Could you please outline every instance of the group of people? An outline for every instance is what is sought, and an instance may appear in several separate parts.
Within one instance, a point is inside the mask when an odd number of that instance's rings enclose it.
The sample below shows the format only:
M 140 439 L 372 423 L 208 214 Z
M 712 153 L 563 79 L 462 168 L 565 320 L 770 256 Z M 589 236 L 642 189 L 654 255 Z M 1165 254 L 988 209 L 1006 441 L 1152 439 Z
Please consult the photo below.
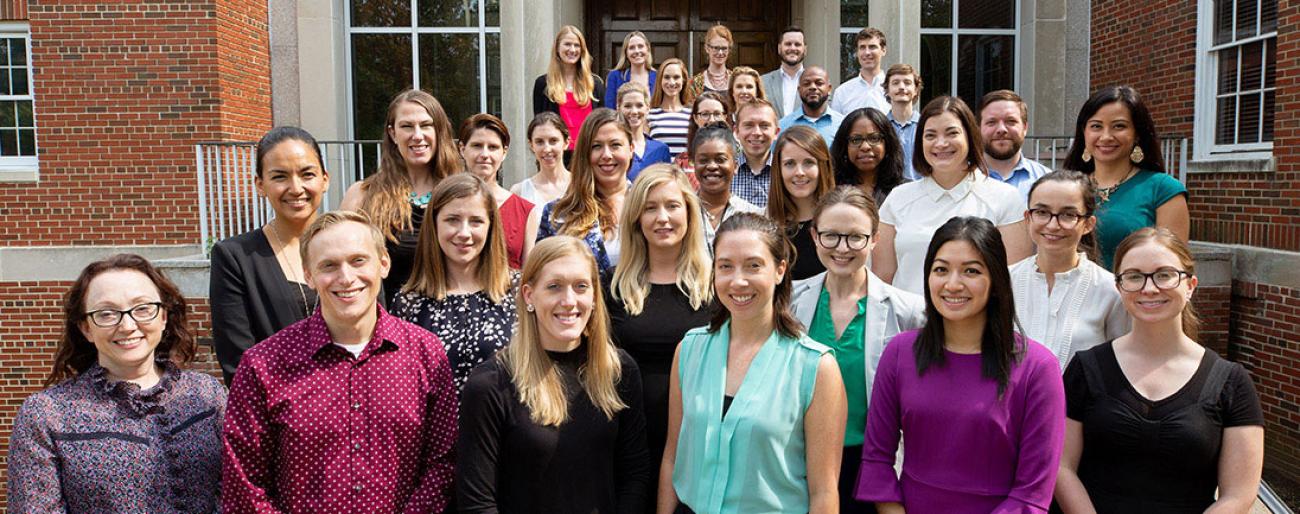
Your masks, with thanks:
M 726 66 L 732 34 L 718 25 L 705 36 L 710 65 L 692 78 L 680 59 L 653 68 L 649 40 L 633 31 L 606 81 L 594 76 L 581 31 L 567 26 L 558 33 L 548 73 L 538 79 L 526 140 L 538 171 L 507 190 L 498 175 L 512 140 L 500 118 L 478 113 L 454 127 L 436 98 L 419 90 L 403 91 L 389 105 L 378 170 L 346 191 L 340 211 L 318 213 L 331 180 L 313 136 L 293 126 L 271 129 L 257 145 L 255 186 L 276 213 L 266 225 L 214 245 L 211 260 L 212 335 L 226 383 L 185 368 L 196 352 L 190 309 L 175 286 L 143 257 L 118 255 L 87 266 L 65 297 L 63 330 L 47 389 L 28 398 L 16 418 L 9 458 L 9 507 L 19 512 L 344 512 L 729 513 L 1248 512 L 1261 476 L 1263 416 L 1248 372 L 1199 345 L 1191 300 L 1198 282 L 1187 240 L 1186 189 L 1164 172 L 1154 122 L 1134 89 L 1101 88 L 1081 109 L 1065 170 L 1051 171 L 1021 154 L 1029 110 L 1013 91 L 992 92 L 973 111 L 961 98 L 941 96 L 915 111 L 922 78 L 907 64 L 881 71 L 885 34 L 866 28 L 855 43 L 862 73 L 833 92 L 824 68 L 803 65 L 804 38 L 796 27 L 780 35 L 781 67 L 767 74 Z

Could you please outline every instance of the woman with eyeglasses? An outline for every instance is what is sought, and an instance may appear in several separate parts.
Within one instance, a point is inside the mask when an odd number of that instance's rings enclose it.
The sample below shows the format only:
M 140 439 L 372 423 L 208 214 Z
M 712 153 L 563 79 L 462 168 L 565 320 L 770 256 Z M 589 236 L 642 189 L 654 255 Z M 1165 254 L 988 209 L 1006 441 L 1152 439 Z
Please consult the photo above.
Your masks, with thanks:
M 729 88 L 732 72 L 727 66 L 734 39 L 732 33 L 726 26 L 719 24 L 709 28 L 704 37 L 704 49 L 708 59 L 708 65 L 706 69 L 693 77 L 692 84 L 692 93 L 697 97 L 704 92 L 709 91 L 720 93 L 725 98 L 729 97 Z
M 1263 414 L 1251 378 L 1241 365 L 1223 359 L 1197 342 L 1198 321 L 1190 301 L 1197 285 L 1192 254 L 1182 239 L 1168 229 L 1147 227 L 1128 235 L 1115 249 L 1116 281 L 1124 306 L 1132 317 L 1132 330 L 1121 337 L 1077 354 L 1065 371 L 1067 427 L 1055 497 L 1064 513 L 1246 513 L 1255 500 L 1261 477 L 1264 446 Z
M 1037 254 L 1012 265 L 1010 269 L 1017 316 L 1022 325 L 1023 334 L 1045 346 L 1056 355 L 1063 370 L 1076 353 L 1128 333 L 1130 323 L 1117 290 L 1111 286 L 1115 277 L 1096 263 L 1095 218 L 1095 188 L 1084 174 L 1074 171 L 1063 170 L 1050 173 L 1037 180 L 1029 190 L 1029 209 L 1024 213 L 1030 239 L 1037 248 Z
M 906 157 L 899 137 L 885 114 L 872 108 L 861 108 L 848 113 L 837 131 L 830 148 L 835 171 L 836 185 L 856 185 L 871 196 L 877 205 L 882 205 L 894 188 L 905 182 L 904 175 Z
M 221 475 L 221 427 L 225 413 L 226 391 L 219 381 L 207 374 L 183 369 L 195 356 L 195 336 L 187 322 L 187 305 L 178 288 L 144 258 L 123 253 L 88 265 L 64 297 L 62 332 L 44 390 L 27 397 L 15 418 L 8 459 L 8 509 L 22 513 L 163 512 L 217 512 Z
M 731 111 L 728 103 L 722 95 L 712 92 L 707 92 L 696 96 L 691 109 L 691 118 L 687 132 L 687 141 L 693 141 L 699 128 L 712 123 L 722 122 L 730 126 Z M 698 187 L 691 158 L 686 152 L 677 155 L 674 163 L 688 173 L 693 185 Z
M 839 483 L 840 513 L 872 513 L 875 509 L 871 503 L 855 501 L 853 497 L 861 462 L 867 411 L 877 364 L 887 342 L 900 332 L 919 328 L 925 320 L 924 302 L 921 296 L 899 290 L 872 276 L 868 268 L 878 217 L 874 201 L 861 189 L 851 186 L 839 186 L 823 197 L 814 212 L 812 231 L 816 234 L 817 257 L 828 271 L 794 283 L 792 309 L 793 316 L 807 328 L 808 336 L 834 350 L 847 395 L 848 413 Z
M 690 141 L 687 136 L 691 120 L 691 111 L 689 107 L 694 98 L 686 84 L 688 73 L 685 63 L 676 58 L 669 58 L 662 63 L 658 72 L 659 81 L 651 97 L 650 103 L 652 107 L 648 115 L 649 133 L 651 137 L 668 145 L 670 152 L 674 158 L 685 151 Z

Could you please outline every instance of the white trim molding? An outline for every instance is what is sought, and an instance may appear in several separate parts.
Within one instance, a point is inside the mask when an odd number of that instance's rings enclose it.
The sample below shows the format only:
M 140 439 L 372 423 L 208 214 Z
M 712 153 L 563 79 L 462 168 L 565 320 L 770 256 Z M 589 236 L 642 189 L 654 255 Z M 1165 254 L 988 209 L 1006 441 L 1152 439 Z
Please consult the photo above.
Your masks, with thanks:
M 1219 60 L 1217 54 L 1221 50 L 1240 47 L 1254 42 L 1265 41 L 1266 49 L 1268 40 L 1277 38 L 1276 30 L 1263 34 L 1259 33 L 1261 24 L 1257 13 L 1255 36 L 1233 40 L 1227 43 L 1214 45 L 1215 0 L 1198 0 L 1197 13 L 1194 120 L 1193 129 L 1194 140 L 1192 158 L 1193 162 L 1251 161 L 1256 164 L 1249 168 L 1259 168 L 1258 164 L 1273 159 L 1273 141 L 1242 144 L 1217 144 L 1215 131 L 1218 118 L 1218 90 Z M 1262 138 L 1265 103 L 1261 97 L 1259 119 Z M 1269 91 L 1275 88 L 1236 90 L 1232 94 Z M 1261 59 L 1261 81 L 1267 72 L 1268 59 Z M 1232 25 L 1236 27 L 1234 7 L 1234 21 Z M 1242 72 L 1239 63 L 1238 76 Z

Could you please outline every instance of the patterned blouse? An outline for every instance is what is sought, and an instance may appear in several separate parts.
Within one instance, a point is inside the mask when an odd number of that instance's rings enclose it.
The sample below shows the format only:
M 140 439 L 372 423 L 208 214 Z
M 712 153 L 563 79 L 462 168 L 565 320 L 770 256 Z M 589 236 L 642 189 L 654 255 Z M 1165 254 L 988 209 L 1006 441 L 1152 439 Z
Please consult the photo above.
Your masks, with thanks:
M 516 294 L 519 284 L 520 272 L 510 270 L 510 287 L 499 303 L 494 302 L 485 291 L 463 294 L 449 294 L 440 301 L 413 291 L 397 295 L 392 306 L 391 314 L 435 333 L 441 341 L 453 371 L 453 382 L 458 393 L 463 390 L 472 370 L 478 365 L 492 357 L 509 343 L 516 321 Z
M 27 398 L 16 417 L 9 454 L 8 507 L 13 512 L 140 512 L 161 513 L 217 512 L 221 475 L 221 427 L 225 411 L 226 391 L 217 379 L 201 373 L 181 370 L 171 363 L 159 361 L 164 370 L 160 383 L 144 391 L 131 382 L 110 382 L 105 369 L 96 364 L 77 376 Z
M 603 237 L 603 233 L 598 223 L 581 238 L 591 250 L 597 262 L 599 272 L 603 274 L 610 271 L 617 264 L 618 258 L 619 244 L 617 240 L 606 242 Z M 563 219 L 553 219 L 552 213 L 557 201 L 552 201 L 545 205 L 541 214 L 537 237 L 538 241 L 561 233 L 564 223 Z

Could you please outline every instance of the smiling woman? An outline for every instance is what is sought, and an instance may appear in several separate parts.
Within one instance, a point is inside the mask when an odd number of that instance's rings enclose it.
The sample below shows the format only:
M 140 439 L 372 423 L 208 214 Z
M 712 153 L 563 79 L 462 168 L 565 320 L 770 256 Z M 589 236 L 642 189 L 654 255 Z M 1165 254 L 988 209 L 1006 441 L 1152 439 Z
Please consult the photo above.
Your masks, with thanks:
M 508 130 L 502 121 L 494 115 L 479 113 L 462 122 L 459 132 L 459 144 L 462 156 L 471 173 L 481 179 L 496 200 L 494 207 L 499 211 L 503 234 L 505 239 L 510 268 L 518 269 L 522 266 L 523 258 L 526 222 L 529 214 L 534 207 L 533 203 L 500 186 L 498 182 L 498 173 L 509 150 L 510 138 Z
M 814 209 L 818 201 L 835 186 L 829 152 L 821 135 L 809 126 L 797 125 L 780 133 L 774 147 L 772 162 L 776 167 L 771 176 L 769 202 L 767 206 L 768 217 L 780 225 L 794 246 L 796 253 L 791 272 L 794 280 L 803 280 L 826 270 L 816 256 L 816 249 L 810 229 Z

